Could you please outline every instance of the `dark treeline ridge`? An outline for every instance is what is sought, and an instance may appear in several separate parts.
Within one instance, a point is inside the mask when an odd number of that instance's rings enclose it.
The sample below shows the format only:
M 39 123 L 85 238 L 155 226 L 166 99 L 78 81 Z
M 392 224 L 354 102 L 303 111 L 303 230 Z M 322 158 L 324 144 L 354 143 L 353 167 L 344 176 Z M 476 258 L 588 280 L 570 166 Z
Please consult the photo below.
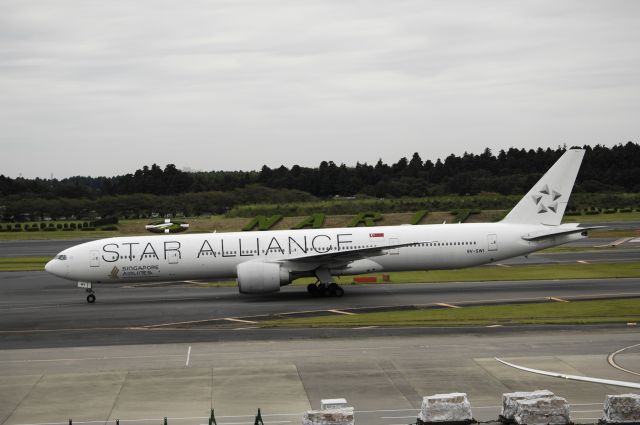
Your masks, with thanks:
M 64 179 L 13 179 L 0 175 L 0 205 L 4 206 L 3 214 L 5 218 L 21 214 L 61 216 L 86 214 L 88 208 L 102 214 L 142 214 L 154 210 L 222 213 L 238 205 L 258 203 L 281 203 L 320 200 L 335 196 L 348 197 L 352 196 L 378 198 L 425 197 L 453 195 L 475 195 L 483 192 L 522 196 L 565 150 L 565 146 L 554 149 L 516 149 L 500 150 L 497 155 L 487 148 L 480 154 L 450 155 L 443 160 L 423 160 L 418 153 L 389 165 L 380 160 L 374 165 L 357 163 L 355 167 L 324 161 L 316 168 L 298 166 L 271 168 L 264 165 L 260 171 L 231 171 L 183 172 L 170 163 L 163 169 L 157 165 L 145 166 L 134 173 L 111 177 L 72 177 Z M 600 193 L 640 192 L 640 144 L 629 142 L 611 147 L 599 146 L 584 146 L 587 152 L 578 179 L 575 192 Z

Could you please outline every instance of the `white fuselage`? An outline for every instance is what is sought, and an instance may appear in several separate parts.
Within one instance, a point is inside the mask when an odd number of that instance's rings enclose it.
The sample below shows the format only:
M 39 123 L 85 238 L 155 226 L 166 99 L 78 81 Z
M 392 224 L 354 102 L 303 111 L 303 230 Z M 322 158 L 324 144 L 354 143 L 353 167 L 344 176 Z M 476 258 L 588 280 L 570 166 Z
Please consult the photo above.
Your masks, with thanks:
M 46 266 L 47 271 L 66 279 L 96 283 L 121 282 L 172 281 L 208 279 L 236 279 L 238 264 L 250 261 L 276 262 L 297 259 L 290 268 L 296 277 L 310 274 L 309 266 L 299 257 L 313 257 L 323 253 L 360 250 L 377 246 L 407 244 L 413 245 L 383 250 L 380 254 L 333 265 L 330 271 L 332 275 L 350 275 L 375 272 L 465 268 L 529 254 L 534 251 L 584 238 L 581 234 L 562 235 L 537 241 L 524 240 L 522 235 L 546 229 L 543 225 L 495 223 L 457 224 L 340 228 L 254 232 L 212 233 L 175 235 L 175 234 L 109 238 L 85 243 L 65 250 Z

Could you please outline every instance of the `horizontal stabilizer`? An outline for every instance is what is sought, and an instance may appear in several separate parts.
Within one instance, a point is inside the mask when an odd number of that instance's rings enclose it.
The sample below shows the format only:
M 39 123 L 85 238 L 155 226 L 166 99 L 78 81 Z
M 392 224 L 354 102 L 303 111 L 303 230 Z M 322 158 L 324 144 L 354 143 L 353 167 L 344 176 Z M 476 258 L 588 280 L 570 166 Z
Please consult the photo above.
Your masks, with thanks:
M 579 233 L 590 230 L 604 228 L 605 226 L 578 227 L 569 227 L 561 226 L 561 227 L 546 229 L 540 231 L 532 232 L 522 236 L 522 239 L 530 241 L 535 241 L 553 237 L 577 233 Z

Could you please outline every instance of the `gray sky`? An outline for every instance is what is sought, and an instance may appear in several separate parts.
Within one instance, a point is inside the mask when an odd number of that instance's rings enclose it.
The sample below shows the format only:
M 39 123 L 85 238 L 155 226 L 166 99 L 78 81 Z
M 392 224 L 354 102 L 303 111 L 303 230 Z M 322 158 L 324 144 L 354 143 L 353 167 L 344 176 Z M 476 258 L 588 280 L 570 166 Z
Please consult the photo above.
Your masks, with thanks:
M 418 151 L 423 159 L 500 148 L 595 144 L 611 145 L 640 137 L 640 1 L 460 1 L 236 0 L 224 1 L 96 0 L 0 0 L 0 175 L 34 177 L 123 174 L 152 163 L 204 170 L 258 169 L 264 164 L 317 166 L 322 159 L 352 165 L 359 162 L 394 161 Z

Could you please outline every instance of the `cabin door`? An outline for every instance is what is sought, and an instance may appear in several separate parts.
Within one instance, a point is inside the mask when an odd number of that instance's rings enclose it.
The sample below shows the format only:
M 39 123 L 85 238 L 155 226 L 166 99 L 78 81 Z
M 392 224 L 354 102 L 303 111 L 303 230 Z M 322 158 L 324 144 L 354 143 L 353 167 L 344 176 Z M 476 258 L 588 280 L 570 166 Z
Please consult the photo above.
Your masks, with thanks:
M 180 254 L 178 251 L 174 250 L 168 252 L 168 260 L 169 264 L 178 264 L 180 256 Z
M 99 251 L 95 250 L 91 250 L 93 251 L 90 251 L 90 256 L 89 260 L 90 264 L 90 267 L 99 267 L 100 263 Z
M 488 244 L 488 251 L 497 251 L 498 249 L 497 236 L 496 234 L 490 234 L 487 236 Z

